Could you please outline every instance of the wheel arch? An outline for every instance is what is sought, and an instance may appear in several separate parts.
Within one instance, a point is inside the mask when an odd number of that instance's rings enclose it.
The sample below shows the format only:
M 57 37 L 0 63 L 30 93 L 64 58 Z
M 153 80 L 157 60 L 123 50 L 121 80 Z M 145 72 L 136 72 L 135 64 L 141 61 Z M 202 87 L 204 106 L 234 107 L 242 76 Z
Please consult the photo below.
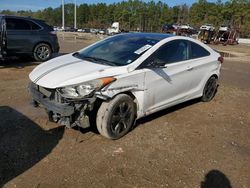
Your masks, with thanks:
M 137 119 L 138 112 L 139 106 L 139 105 L 138 101 L 136 97 L 133 93 L 132 91 L 127 91 L 119 94 L 125 94 L 131 97 L 132 98 L 135 105 L 135 108 L 137 113 L 135 115 Z
M 204 88 L 208 80 L 212 77 L 214 77 L 218 80 L 219 79 L 219 75 L 217 73 L 213 72 L 212 73 L 207 75 L 204 79 L 200 92 L 203 93 Z
M 139 116 L 141 116 L 138 110 L 141 109 L 141 105 L 140 104 L 143 100 L 141 99 L 139 95 L 137 95 L 137 92 L 133 92 L 133 90 L 128 90 L 126 91 L 118 92 L 115 94 L 109 97 L 107 96 L 104 97 L 106 98 L 98 97 L 97 96 L 97 100 L 99 103 L 102 102 L 100 103 L 104 102 L 108 102 L 113 99 L 117 96 L 123 94 L 125 94 L 131 97 L 132 98 L 135 105 L 136 110 L 137 114 L 136 112 L 136 119 Z
M 32 49 L 32 53 L 33 53 L 37 45 L 42 44 L 46 44 L 50 47 L 52 54 L 54 50 L 52 47 L 51 43 L 47 41 L 39 41 L 35 43 Z
M 208 79 L 212 77 L 215 77 L 217 79 L 220 77 L 218 75 L 214 73 L 214 74 L 211 75 Z

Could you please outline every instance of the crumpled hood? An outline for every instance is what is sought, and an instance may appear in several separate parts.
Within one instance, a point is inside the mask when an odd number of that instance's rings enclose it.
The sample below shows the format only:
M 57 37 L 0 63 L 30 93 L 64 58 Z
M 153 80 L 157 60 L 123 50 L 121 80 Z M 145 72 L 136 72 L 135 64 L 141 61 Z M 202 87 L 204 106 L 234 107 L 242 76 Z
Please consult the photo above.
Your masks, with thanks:
M 73 54 L 70 54 L 62 56 L 50 60 L 37 66 L 29 75 L 31 81 L 43 87 L 50 88 L 56 88 L 61 87 L 78 84 L 87 81 L 104 77 L 114 76 L 119 74 L 126 73 L 127 71 L 126 67 L 113 67 L 108 65 L 104 65 L 83 60 L 77 58 L 71 55 Z

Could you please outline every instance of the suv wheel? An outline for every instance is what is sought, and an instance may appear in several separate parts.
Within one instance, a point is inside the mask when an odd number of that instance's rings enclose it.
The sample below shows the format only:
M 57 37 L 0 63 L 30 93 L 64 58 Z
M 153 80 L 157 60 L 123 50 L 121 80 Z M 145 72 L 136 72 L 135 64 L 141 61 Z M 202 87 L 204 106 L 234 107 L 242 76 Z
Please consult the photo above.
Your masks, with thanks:
M 125 135 L 130 129 L 131 128 L 133 124 L 135 119 L 136 107 L 131 97 L 125 94 L 120 94 L 115 97 L 115 98 L 108 102 L 103 102 L 98 111 L 96 121 L 97 128 L 100 134 L 110 139 L 118 139 Z
M 33 52 L 34 59 L 37 61 L 43 62 L 46 61 L 51 58 L 52 52 L 52 51 L 49 45 L 44 43 L 39 43 L 41 44 L 36 45 Z

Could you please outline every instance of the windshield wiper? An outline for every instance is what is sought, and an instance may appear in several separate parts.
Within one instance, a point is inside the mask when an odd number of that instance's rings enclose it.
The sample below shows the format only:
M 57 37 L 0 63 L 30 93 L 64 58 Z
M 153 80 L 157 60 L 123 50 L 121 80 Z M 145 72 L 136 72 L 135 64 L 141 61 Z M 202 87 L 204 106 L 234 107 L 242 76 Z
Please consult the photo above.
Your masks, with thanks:
M 76 52 L 72 54 L 72 56 L 77 57 L 79 57 L 79 52 Z
M 72 54 L 73 56 L 81 59 L 89 60 L 93 62 L 99 63 L 112 66 L 117 66 L 117 64 L 111 61 L 100 58 L 88 56 L 81 55 L 79 52 L 76 52 Z
M 117 66 L 115 63 L 101 58 L 99 58 L 88 56 L 80 56 L 82 55 L 78 56 L 79 57 L 82 59 L 84 59 L 96 62 L 97 63 L 108 65 L 113 66 Z
M 78 52 L 76 52 L 72 54 L 72 56 L 82 59 L 93 61 L 97 61 L 97 59 L 93 57 L 80 55 L 80 53 Z
M 117 66 L 117 64 L 111 61 L 105 59 L 99 58 L 94 58 L 96 61 L 101 62 L 105 64 L 107 64 L 113 66 Z

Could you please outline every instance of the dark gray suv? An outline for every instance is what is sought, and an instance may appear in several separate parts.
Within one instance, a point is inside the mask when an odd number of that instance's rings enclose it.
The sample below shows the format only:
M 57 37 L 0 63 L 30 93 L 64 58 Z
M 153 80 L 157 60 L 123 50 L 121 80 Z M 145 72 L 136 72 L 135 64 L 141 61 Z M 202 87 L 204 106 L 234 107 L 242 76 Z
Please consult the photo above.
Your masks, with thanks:
M 28 55 L 33 57 L 37 61 L 45 61 L 49 59 L 52 53 L 58 53 L 59 49 L 58 39 L 56 33 L 51 26 L 47 25 L 44 21 L 28 17 L 24 17 L 4 15 L 0 15 L 0 57 L 24 55 Z

